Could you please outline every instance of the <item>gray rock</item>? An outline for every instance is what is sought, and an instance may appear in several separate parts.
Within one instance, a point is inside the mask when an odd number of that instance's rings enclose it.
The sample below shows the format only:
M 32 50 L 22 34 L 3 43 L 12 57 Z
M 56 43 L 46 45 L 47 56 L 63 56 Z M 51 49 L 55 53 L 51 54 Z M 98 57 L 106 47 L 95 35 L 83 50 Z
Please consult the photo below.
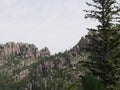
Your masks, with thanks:
M 36 58 L 40 57 L 49 56 L 50 54 L 50 53 L 47 47 L 46 47 L 43 49 L 39 51 L 37 47 L 34 45 L 33 44 L 21 43 L 7 42 L 9 43 L 4 44 L 0 44 L 0 60 L 6 60 L 11 56 L 17 56 L 23 59 L 30 58 Z
M 40 57 L 43 57 L 48 56 L 46 57 L 50 56 L 50 52 L 48 48 L 46 46 L 44 49 L 40 50 Z

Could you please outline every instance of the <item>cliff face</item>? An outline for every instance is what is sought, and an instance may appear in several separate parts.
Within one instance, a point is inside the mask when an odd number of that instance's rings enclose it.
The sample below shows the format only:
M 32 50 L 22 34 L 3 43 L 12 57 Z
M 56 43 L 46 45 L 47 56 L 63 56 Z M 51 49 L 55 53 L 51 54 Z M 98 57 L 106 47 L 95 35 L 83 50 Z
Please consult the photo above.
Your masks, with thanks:
M 79 42 L 71 49 L 68 51 L 73 57 L 77 57 L 76 56 L 81 54 L 82 50 L 84 50 L 88 48 L 90 43 L 91 43 L 90 38 L 89 40 L 87 34 L 86 36 L 81 38 Z
M 12 57 L 16 57 L 20 59 L 30 59 L 41 58 L 46 56 L 50 56 L 50 52 L 47 47 L 43 48 L 42 50 L 38 50 L 38 49 L 35 45 L 26 43 L 21 43 L 9 42 L 5 44 L 0 44 L 0 62 L 2 62 L 6 61 Z M 80 52 L 79 53 L 80 49 L 85 48 L 87 47 L 90 41 L 89 41 L 86 36 L 85 38 L 82 37 L 78 44 L 76 44 L 70 51 L 69 49 L 69 53 L 73 55 L 74 56 L 78 55 Z
M 8 77 L 12 77 L 9 79 L 13 79 L 11 80 L 16 82 L 19 81 L 25 77 L 28 76 L 29 72 L 29 68 L 33 63 L 37 63 L 41 58 L 48 57 L 50 56 L 50 52 L 47 47 L 43 48 L 42 50 L 38 50 L 38 48 L 34 45 L 33 44 L 21 43 L 7 42 L 9 43 L 4 44 L 0 44 L 0 72 L 4 73 L 4 74 L 6 73 Z
M 11 42 L 4 44 L 0 44 L 0 72 L 8 73 L 7 74 L 6 78 L 9 78 L 8 81 L 12 85 L 14 86 L 15 83 L 19 83 L 23 84 L 22 80 L 23 82 L 24 80 L 24 87 L 20 87 L 24 89 L 20 89 L 22 90 L 32 90 L 32 86 L 33 88 L 35 84 L 37 88 L 38 86 L 39 88 L 39 83 L 41 83 L 43 84 L 48 81 L 61 80 L 63 79 L 63 75 L 69 83 L 77 79 L 79 79 L 79 76 L 83 75 L 85 70 L 81 65 L 79 62 L 82 60 L 88 59 L 87 58 L 87 53 L 86 55 L 83 51 L 82 53 L 82 49 L 88 47 L 89 41 L 86 36 L 85 38 L 81 38 L 81 40 L 71 49 L 63 53 L 59 53 L 51 56 L 49 51 L 47 47 L 43 48 L 42 50 L 38 50 L 38 49 L 35 45 L 31 44 L 23 43 L 17 43 Z M 35 79 L 36 77 L 40 79 L 36 80 Z M 13 81 L 12 83 L 10 82 Z
M 46 56 L 49 56 L 50 54 L 50 53 L 47 47 L 46 47 L 43 49 L 39 51 L 37 47 L 34 45 L 33 44 L 21 43 L 7 42 L 9 43 L 4 44 L 0 44 L 0 61 L 6 60 L 11 56 L 16 56 L 23 59 L 30 58 L 38 58 Z

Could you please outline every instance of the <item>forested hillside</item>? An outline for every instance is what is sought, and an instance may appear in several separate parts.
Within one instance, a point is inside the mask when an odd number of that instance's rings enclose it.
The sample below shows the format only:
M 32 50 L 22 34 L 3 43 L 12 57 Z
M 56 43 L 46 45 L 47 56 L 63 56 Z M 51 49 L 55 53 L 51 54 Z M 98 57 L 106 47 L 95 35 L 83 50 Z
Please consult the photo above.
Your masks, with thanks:
M 0 47 L 0 90 L 120 90 L 120 7 L 117 1 L 115 0 L 92 0 L 93 2 L 92 4 L 88 2 L 87 1 L 87 5 L 92 8 L 89 10 L 84 10 L 86 13 L 85 18 L 89 19 L 88 18 L 96 20 L 99 24 L 94 28 L 88 28 L 88 34 L 80 39 L 80 41 L 72 48 L 62 53 L 60 52 L 54 55 L 50 55 L 50 52 L 46 46 L 43 50 L 38 50 L 38 49 L 34 44 L 18 43 L 10 42 L 5 44 L 1 44 Z

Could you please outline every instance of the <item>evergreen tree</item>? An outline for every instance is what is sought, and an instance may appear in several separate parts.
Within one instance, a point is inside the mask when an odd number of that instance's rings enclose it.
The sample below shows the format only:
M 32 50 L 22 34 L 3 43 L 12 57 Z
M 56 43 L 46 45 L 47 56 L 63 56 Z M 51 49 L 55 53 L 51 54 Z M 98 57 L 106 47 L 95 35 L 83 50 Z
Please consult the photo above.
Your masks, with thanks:
M 94 8 L 93 10 L 85 10 L 86 13 L 85 18 L 89 18 L 94 19 L 98 21 L 98 24 L 95 29 L 91 28 L 92 29 L 88 29 L 90 33 L 88 36 L 88 38 L 90 41 L 88 48 L 90 52 L 89 61 L 86 61 L 84 65 L 91 71 L 92 71 L 93 75 L 98 76 L 102 81 L 103 85 L 109 89 L 107 90 L 117 90 L 114 88 L 117 88 L 117 84 L 120 78 L 120 33 L 119 16 L 120 9 L 119 8 L 120 6 L 118 5 L 116 0 L 92 0 L 93 2 L 93 4 L 87 3 L 87 5 Z
M 85 73 L 87 74 L 82 78 L 82 84 L 83 90 L 105 90 L 105 89 L 99 80 L 89 73 Z

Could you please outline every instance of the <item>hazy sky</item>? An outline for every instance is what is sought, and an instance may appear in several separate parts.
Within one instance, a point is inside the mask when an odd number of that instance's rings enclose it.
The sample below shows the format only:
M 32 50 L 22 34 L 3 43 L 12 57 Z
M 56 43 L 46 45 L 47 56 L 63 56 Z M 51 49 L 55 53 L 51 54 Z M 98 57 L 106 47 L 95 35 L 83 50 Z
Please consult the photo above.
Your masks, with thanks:
M 84 3 L 87 1 L 92 1 L 90 0 L 0 0 L 0 43 L 5 43 L 11 41 L 17 42 L 32 43 L 34 44 L 40 49 L 46 46 L 47 47 L 48 47 L 51 52 L 52 53 L 53 53 L 66 50 L 67 49 L 71 48 L 76 44 L 77 44 L 81 37 L 82 36 L 83 36 L 88 33 L 87 32 L 86 28 L 88 27 L 92 27 L 94 25 L 91 21 L 84 19 L 85 12 L 84 14 L 83 10 L 88 6 Z

